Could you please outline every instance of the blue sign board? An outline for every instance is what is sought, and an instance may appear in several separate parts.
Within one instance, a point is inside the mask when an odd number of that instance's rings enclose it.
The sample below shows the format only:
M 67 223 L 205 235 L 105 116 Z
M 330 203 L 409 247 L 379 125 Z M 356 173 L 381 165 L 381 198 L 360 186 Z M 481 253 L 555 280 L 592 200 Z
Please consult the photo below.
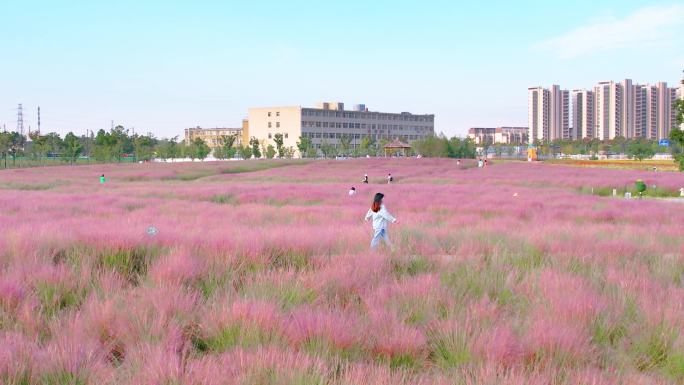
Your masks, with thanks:
M 661 139 L 659 142 L 659 146 L 668 147 L 669 147 L 670 143 L 668 139 Z

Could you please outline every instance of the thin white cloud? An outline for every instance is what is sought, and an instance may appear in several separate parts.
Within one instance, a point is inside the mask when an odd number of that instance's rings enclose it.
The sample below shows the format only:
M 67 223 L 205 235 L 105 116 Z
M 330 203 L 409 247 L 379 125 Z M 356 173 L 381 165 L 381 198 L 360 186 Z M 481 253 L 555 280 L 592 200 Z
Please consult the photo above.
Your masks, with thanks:
M 684 4 L 679 4 L 660 6 L 650 6 L 641 8 L 620 19 L 610 18 L 592 21 L 591 23 L 578 27 L 562 35 L 548 39 L 540 43 L 536 47 L 542 50 L 546 50 L 563 59 L 574 58 L 599 52 L 612 51 L 630 47 L 650 47 L 674 44 L 676 27 L 684 23 Z

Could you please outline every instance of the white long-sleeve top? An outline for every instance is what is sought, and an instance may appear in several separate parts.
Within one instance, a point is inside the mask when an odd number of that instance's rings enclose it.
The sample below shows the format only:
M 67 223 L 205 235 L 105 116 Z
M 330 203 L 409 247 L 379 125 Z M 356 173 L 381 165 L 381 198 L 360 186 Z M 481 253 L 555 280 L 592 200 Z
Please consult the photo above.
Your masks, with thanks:
M 381 209 L 377 212 L 373 212 L 370 208 L 365 216 L 365 220 L 367 221 L 372 218 L 373 229 L 376 230 L 386 229 L 389 222 L 393 223 L 396 222 L 396 218 L 391 215 L 386 209 L 384 205 L 381 205 Z

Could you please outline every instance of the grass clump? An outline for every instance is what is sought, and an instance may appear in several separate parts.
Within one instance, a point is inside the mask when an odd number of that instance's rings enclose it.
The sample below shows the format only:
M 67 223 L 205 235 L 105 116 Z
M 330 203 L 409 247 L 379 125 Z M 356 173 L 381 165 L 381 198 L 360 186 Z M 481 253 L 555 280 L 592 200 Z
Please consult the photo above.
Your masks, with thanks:
M 485 296 L 503 306 L 516 304 L 520 299 L 507 285 L 507 272 L 492 266 L 486 267 L 477 267 L 467 263 L 457 265 L 455 269 L 442 274 L 442 282 L 446 287 L 453 298 L 459 299 L 460 301 L 471 300 L 479 300 Z
M 70 372 L 65 370 L 61 371 L 48 373 L 42 375 L 40 383 L 42 385 L 85 385 L 89 383 L 81 376 Z
M 645 371 L 663 367 L 672 360 L 671 355 L 675 335 L 674 332 L 662 324 L 632 338 L 631 351 L 634 360 L 634 364 L 637 369 L 641 371 Z
M 41 304 L 41 309 L 44 315 L 49 319 L 57 316 L 60 311 L 67 309 L 77 309 L 84 301 L 87 293 L 85 289 L 71 288 L 62 283 L 56 284 L 52 284 L 44 282 L 38 282 L 35 288 L 37 296 Z
M 306 250 L 302 250 L 276 249 L 272 249 L 266 252 L 269 260 L 268 264 L 271 269 L 278 270 L 289 270 L 291 269 L 297 271 L 305 270 L 309 268 L 311 263 L 310 255 Z
M 322 375 L 311 370 L 306 371 L 296 370 L 279 370 L 273 367 L 259 367 L 252 370 L 241 382 L 241 384 L 248 385 L 328 385 L 330 382 L 325 379 Z
M 236 197 L 231 194 L 218 194 L 220 195 L 215 195 L 210 198 L 209 201 L 218 204 L 225 204 L 234 205 L 238 204 Z
M 392 272 L 398 277 L 407 276 L 414 276 L 430 272 L 430 271 L 434 270 L 433 265 L 428 259 L 422 256 L 410 256 L 405 258 L 393 258 L 389 261 Z
M 438 367 L 444 370 L 448 370 L 460 367 L 467 364 L 471 359 L 471 354 L 468 348 L 468 342 L 465 334 L 457 331 L 444 331 L 432 330 L 427 333 L 428 339 L 428 345 L 430 350 L 429 357 L 430 361 L 434 362 Z
M 133 285 L 137 285 L 147 274 L 150 265 L 153 258 L 158 254 L 157 250 L 141 247 L 135 247 L 133 248 L 122 248 L 102 253 L 99 262 L 99 267 L 114 270 L 126 279 Z
M 240 293 L 245 298 L 263 300 L 278 303 L 279 307 L 284 311 L 288 311 L 298 306 L 313 303 L 317 297 L 316 291 L 310 288 L 306 288 L 302 284 L 295 281 L 276 283 L 270 282 L 260 282 L 244 286 Z
M 217 354 L 225 352 L 238 347 L 246 349 L 268 344 L 273 338 L 271 334 L 263 331 L 254 325 L 244 325 L 241 323 L 236 323 L 221 329 L 217 334 L 209 336 L 192 336 L 191 341 L 194 348 L 201 353 L 208 353 Z

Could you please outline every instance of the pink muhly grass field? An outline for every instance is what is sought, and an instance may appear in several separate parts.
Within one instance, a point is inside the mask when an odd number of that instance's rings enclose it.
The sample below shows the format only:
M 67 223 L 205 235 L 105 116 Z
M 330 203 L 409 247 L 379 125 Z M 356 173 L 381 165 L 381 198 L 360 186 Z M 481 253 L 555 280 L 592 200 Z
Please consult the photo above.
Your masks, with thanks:
M 364 159 L 339 161 L 265 161 L 107 165 L 9 170 L 0 172 L 0 385 L 39 384 L 542 384 L 684 384 L 684 204 L 660 199 L 626 199 L 600 196 L 613 189 L 624 190 L 640 178 L 661 195 L 674 195 L 684 184 L 684 174 L 499 162 L 478 170 L 471 161 L 424 159 Z M 385 205 L 400 221 L 388 229 L 394 249 L 368 250 L 372 229 L 363 218 L 376 191 L 385 193 Z M 397 181 L 387 186 L 384 178 L 390 171 Z M 352 198 L 346 194 L 352 185 L 359 193 Z M 371 184 L 359 183 L 368 172 Z M 109 181 L 98 183 L 103 172 Z

